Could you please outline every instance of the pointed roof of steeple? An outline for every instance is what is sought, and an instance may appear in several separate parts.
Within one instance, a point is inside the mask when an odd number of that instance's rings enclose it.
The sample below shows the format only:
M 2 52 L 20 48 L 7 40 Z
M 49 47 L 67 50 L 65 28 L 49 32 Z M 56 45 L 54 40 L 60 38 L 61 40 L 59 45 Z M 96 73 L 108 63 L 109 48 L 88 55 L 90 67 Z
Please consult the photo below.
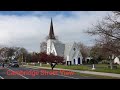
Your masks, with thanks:
M 51 17 L 51 21 L 49 34 L 49 39 L 56 39 L 54 33 L 53 24 L 52 19 Z

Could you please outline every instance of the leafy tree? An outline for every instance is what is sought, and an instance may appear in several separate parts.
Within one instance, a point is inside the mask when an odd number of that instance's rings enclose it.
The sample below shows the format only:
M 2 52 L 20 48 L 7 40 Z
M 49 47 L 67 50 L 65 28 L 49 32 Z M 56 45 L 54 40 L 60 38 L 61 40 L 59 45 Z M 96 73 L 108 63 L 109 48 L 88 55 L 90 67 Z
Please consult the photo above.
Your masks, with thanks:
M 56 56 L 52 54 L 48 55 L 44 52 L 42 52 L 38 54 L 38 59 L 36 59 L 37 61 L 45 63 L 49 63 L 53 62 L 62 63 L 64 60 L 64 58 L 59 56 Z
M 38 62 L 38 56 L 39 55 L 36 54 L 32 55 L 32 57 L 31 61 L 34 62 Z
M 64 63 L 64 57 L 59 56 L 55 56 L 55 59 L 57 63 Z
M 38 61 L 46 63 L 48 60 L 48 56 L 45 52 L 41 52 L 39 55 L 39 57 Z

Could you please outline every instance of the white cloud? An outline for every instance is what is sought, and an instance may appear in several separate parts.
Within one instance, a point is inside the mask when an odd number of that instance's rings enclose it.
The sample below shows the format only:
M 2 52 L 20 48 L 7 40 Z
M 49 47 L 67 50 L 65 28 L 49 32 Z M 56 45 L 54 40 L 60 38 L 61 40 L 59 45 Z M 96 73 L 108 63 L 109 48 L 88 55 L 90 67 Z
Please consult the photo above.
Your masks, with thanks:
M 33 12 L 35 13 L 31 15 L 22 16 L 10 15 L 0 15 L 0 44 L 2 44 L 14 46 L 22 46 L 29 50 L 30 51 L 39 51 L 40 49 L 40 42 L 44 40 L 44 38 L 48 35 L 49 31 L 50 23 L 50 18 L 49 18 L 46 16 L 39 16 L 33 15 L 36 14 L 41 14 L 44 12 Z M 86 34 L 85 35 L 84 30 L 88 28 L 91 24 L 91 23 L 95 23 L 97 19 L 99 19 L 104 16 L 105 16 L 106 12 L 72 12 L 72 16 L 68 17 L 64 16 L 63 14 L 57 15 L 53 17 L 53 21 L 55 34 L 59 37 L 60 41 L 66 42 L 77 41 L 81 41 L 86 44 L 89 45 L 90 45 L 94 42 L 91 42 L 92 38 Z

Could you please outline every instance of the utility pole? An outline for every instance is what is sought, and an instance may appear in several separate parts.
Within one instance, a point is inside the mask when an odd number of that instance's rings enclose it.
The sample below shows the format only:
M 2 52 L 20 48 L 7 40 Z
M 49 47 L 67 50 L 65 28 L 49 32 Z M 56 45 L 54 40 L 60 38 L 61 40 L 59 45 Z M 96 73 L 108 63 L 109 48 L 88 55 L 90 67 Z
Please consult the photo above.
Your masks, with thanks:
M 110 65 L 111 69 L 113 69 L 113 65 L 112 62 L 113 64 L 114 54 L 110 55 L 112 56 L 109 56 L 110 61 Z
M 22 54 L 22 67 L 23 65 L 23 52 Z
M 26 62 L 26 56 L 25 58 L 25 64 Z
M 26 55 L 25 58 L 25 65 L 27 63 L 26 60 Z

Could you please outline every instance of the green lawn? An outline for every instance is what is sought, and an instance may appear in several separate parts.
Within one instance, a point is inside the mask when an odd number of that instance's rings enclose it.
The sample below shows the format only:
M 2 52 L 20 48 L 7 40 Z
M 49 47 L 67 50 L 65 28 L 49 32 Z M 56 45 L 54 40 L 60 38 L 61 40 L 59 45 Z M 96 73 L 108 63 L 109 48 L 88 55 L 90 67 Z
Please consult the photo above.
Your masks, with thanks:
M 90 71 L 103 72 L 113 73 L 117 73 L 120 74 L 120 65 L 117 65 L 118 68 L 116 69 L 112 69 L 112 71 L 109 67 L 108 69 L 108 64 L 95 64 L 96 70 L 92 70 L 92 65 L 73 65 L 69 66 L 65 65 L 56 65 L 55 69 L 56 68 L 60 68 L 67 69 L 80 70 L 86 70 Z M 42 64 L 42 67 L 50 67 L 50 65 L 48 64 L 49 65 L 45 64 Z M 39 64 L 36 64 L 36 66 L 39 66 Z

